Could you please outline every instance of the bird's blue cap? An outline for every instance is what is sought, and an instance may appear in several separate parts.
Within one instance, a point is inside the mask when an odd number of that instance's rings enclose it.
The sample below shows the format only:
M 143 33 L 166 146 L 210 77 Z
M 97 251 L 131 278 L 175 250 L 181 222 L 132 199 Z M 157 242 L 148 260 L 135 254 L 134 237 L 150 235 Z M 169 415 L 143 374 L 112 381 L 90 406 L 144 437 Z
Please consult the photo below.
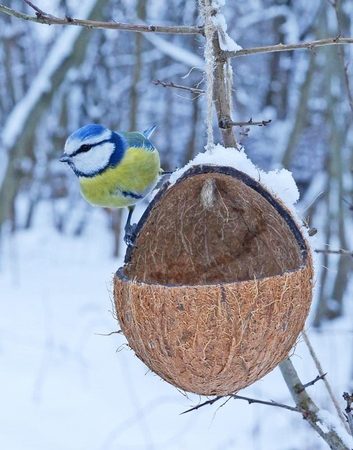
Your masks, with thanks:
M 97 136 L 101 134 L 107 130 L 106 128 L 101 125 L 97 124 L 89 124 L 80 128 L 71 134 L 69 137 L 70 140 L 73 139 L 83 140 L 88 139 L 92 137 Z

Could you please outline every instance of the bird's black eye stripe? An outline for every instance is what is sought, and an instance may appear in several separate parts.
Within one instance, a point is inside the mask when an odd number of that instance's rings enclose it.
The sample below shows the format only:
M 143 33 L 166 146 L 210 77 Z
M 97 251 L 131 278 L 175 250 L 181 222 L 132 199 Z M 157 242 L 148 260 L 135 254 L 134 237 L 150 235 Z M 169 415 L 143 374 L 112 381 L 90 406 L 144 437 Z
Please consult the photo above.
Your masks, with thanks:
M 84 144 L 79 147 L 71 156 L 72 157 L 77 155 L 78 154 L 87 152 L 93 148 L 93 147 L 98 146 L 104 143 L 109 142 L 111 141 L 107 139 L 108 140 L 106 140 L 92 144 Z
M 92 147 L 92 145 L 87 144 L 83 144 L 78 150 L 79 153 L 81 153 L 89 151 Z
M 88 144 L 84 144 L 80 146 L 76 151 L 72 153 L 71 157 L 73 157 L 81 153 L 84 153 L 90 150 L 94 145 Z

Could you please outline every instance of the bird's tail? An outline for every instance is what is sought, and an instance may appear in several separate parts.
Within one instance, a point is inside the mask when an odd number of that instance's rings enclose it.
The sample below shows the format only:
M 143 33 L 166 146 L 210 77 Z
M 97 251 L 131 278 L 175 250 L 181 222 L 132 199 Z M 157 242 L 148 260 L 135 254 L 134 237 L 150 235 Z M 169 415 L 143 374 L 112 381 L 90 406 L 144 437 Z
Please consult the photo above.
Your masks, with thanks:
M 156 127 L 156 124 L 153 124 L 153 125 L 144 131 L 143 130 L 143 134 L 148 140 L 154 131 Z

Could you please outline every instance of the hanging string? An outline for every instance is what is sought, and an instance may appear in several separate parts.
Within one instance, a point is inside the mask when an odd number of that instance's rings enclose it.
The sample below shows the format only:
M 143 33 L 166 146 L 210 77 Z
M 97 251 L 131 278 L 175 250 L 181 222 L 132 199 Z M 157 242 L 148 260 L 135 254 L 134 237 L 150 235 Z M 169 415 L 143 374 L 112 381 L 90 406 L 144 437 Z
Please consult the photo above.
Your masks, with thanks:
M 205 66 L 206 84 L 206 94 L 207 114 L 206 118 L 207 130 L 207 138 L 206 151 L 212 152 L 214 146 L 213 123 L 213 96 L 214 76 L 215 60 L 213 44 L 213 40 L 216 29 L 212 19 L 212 15 L 214 12 L 214 7 L 211 0 L 199 0 L 199 8 L 204 21 L 205 39 L 206 41 L 204 55 L 206 67 Z

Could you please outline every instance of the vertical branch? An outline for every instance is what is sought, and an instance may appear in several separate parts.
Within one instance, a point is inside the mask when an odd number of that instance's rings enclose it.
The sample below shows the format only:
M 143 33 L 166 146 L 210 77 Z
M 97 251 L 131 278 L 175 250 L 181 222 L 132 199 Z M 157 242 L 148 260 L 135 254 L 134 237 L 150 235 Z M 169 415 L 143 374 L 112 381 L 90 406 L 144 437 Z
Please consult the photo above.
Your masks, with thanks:
M 226 147 L 231 147 L 236 148 L 236 141 L 232 126 L 230 124 L 232 121 L 231 113 L 232 107 L 232 81 L 229 76 L 229 72 L 231 69 L 229 60 L 225 55 L 220 46 L 218 33 L 214 33 L 213 43 L 215 58 L 214 89 L 213 88 L 214 101 L 216 109 L 218 122 L 221 131 L 223 142 Z
M 319 409 L 308 394 L 300 380 L 296 371 L 290 359 L 288 358 L 280 364 L 280 370 L 290 392 L 292 397 L 298 408 L 304 411 L 303 416 L 317 433 L 322 437 L 332 450 L 349 450 L 340 437 L 334 429 L 328 429 L 328 427 L 320 418 L 319 414 Z
M 217 15 L 218 10 L 213 4 L 212 0 L 199 0 L 200 11 L 205 21 L 205 30 L 206 46 L 205 51 L 207 86 L 207 107 L 208 111 L 207 118 L 209 139 L 208 140 L 207 149 L 209 146 L 211 136 L 213 145 L 212 112 L 214 103 L 216 110 L 218 122 L 221 131 L 223 143 L 227 147 L 236 147 L 236 141 L 232 126 L 230 124 L 232 121 L 231 115 L 232 105 L 232 80 L 230 76 L 231 69 L 229 59 L 222 50 L 220 46 L 219 37 L 216 26 L 214 24 L 213 17 Z
M 304 341 L 308 348 L 310 354 L 314 362 L 320 376 L 321 376 L 332 402 L 336 410 L 337 414 L 341 420 L 342 423 L 348 433 L 350 432 L 347 422 L 341 410 L 338 402 L 334 395 L 334 394 L 330 385 L 324 374 L 321 364 L 315 352 L 307 335 L 305 331 L 302 331 L 302 334 Z
M 347 421 L 349 425 L 350 431 L 351 429 L 351 433 L 353 436 L 353 416 L 352 411 L 353 413 L 352 407 L 353 399 L 353 395 L 349 395 L 346 391 L 343 395 L 344 400 L 347 402 L 347 406 L 345 409 L 345 410 L 347 417 Z

